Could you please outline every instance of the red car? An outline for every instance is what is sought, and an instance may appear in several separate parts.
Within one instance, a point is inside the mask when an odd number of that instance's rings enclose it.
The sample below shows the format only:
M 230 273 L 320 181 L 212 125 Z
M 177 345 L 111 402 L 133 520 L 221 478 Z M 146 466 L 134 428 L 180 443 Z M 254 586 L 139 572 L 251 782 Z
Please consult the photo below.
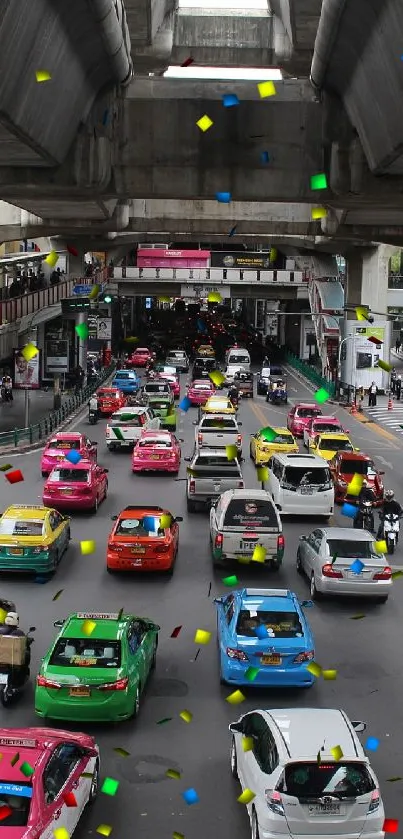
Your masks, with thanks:
M 303 431 L 303 440 L 305 448 L 309 448 L 310 442 L 314 439 L 317 434 L 337 432 L 349 434 L 349 430 L 344 428 L 339 420 L 334 416 L 325 416 L 314 417 L 309 420 Z
M 126 405 L 126 397 L 121 391 L 114 388 L 109 388 L 105 387 L 97 390 L 96 395 L 98 399 L 99 413 L 104 416 L 111 416 L 113 413 Z
M 296 437 L 303 437 L 304 430 L 308 425 L 311 419 L 322 416 L 322 411 L 316 404 L 308 403 L 299 403 L 290 409 L 287 418 L 287 429 Z
M 113 517 L 115 524 L 108 538 L 107 549 L 107 572 L 135 570 L 140 571 L 166 571 L 169 575 L 173 573 L 179 542 L 179 531 L 178 522 L 184 521 L 182 517 L 174 517 L 165 509 L 154 506 L 128 506 L 119 515 Z
M 180 380 L 178 375 L 161 372 L 156 376 L 156 379 L 160 378 L 169 383 L 171 387 L 175 399 L 179 398 L 180 394 Z
M 214 385 L 207 379 L 199 379 L 194 381 L 189 385 L 187 395 L 187 396 L 192 406 L 203 406 L 209 398 L 214 395 L 216 391 Z
M 128 360 L 128 364 L 131 366 L 141 367 L 145 367 L 149 361 L 152 361 L 156 356 L 147 348 L 137 348 L 132 354 Z
M 41 469 L 42 477 L 47 477 L 55 466 L 60 462 L 65 460 L 67 455 L 74 450 L 83 458 L 96 462 L 97 460 L 97 442 L 92 441 L 84 434 L 77 432 L 60 432 L 51 437 L 46 446 L 41 457 Z
M 43 505 L 60 510 L 89 509 L 97 513 L 99 503 L 106 499 L 108 490 L 108 480 L 107 476 L 108 470 L 92 462 L 83 459 L 74 465 L 65 460 L 57 465 L 46 480 L 43 492 Z
M 372 489 L 376 497 L 376 506 L 382 505 L 384 494 L 384 487 L 382 477 L 385 473 L 377 469 L 371 457 L 361 453 L 347 452 L 339 452 L 329 465 L 333 477 L 336 503 L 357 503 L 357 495 L 348 495 L 348 485 L 355 475 L 360 475 L 365 477 L 368 482 L 368 487 Z
M 178 474 L 180 468 L 181 456 L 181 448 L 178 440 L 175 435 L 166 430 L 159 430 L 155 431 L 143 431 L 140 438 L 134 447 L 132 455 L 132 473 L 149 471 L 170 472 Z

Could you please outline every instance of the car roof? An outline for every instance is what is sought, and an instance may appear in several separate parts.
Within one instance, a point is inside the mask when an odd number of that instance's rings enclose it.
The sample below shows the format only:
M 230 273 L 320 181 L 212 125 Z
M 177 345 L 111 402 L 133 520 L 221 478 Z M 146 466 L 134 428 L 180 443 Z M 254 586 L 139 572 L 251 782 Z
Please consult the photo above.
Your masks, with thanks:
M 313 403 L 309 403 L 301 402 L 302 403 L 298 403 L 293 407 L 296 409 L 304 408 L 305 409 L 309 408 L 310 409 L 316 409 L 321 410 L 319 406 L 317 404 Z
M 331 750 L 336 744 L 341 746 L 344 759 L 355 758 L 359 757 L 367 762 L 367 759 L 355 734 L 353 727 L 344 711 L 336 709 L 320 708 L 289 708 L 285 709 L 270 709 L 261 712 L 268 722 L 274 721 L 282 735 L 288 751 L 290 759 L 308 758 L 316 761 L 318 752 L 324 747 L 322 759 L 329 756 L 333 763 L 335 758 L 331 755 Z
M 236 415 L 220 414 L 219 412 L 215 413 L 211 412 L 202 416 L 200 420 L 200 425 L 205 421 L 210 423 L 216 419 L 219 423 L 224 421 L 228 423 L 228 420 L 235 422 L 237 425 Z
M 273 426 L 271 427 L 273 431 L 279 434 L 285 434 L 289 436 L 293 436 L 291 431 L 288 428 L 284 427 L 277 427 Z M 263 429 L 264 428 L 260 429 L 260 433 L 261 433 L 265 430 Z M 271 441 L 266 441 L 269 442 Z
M 314 423 L 315 422 L 322 422 L 320 423 L 329 422 L 337 422 L 341 424 L 341 422 L 336 416 L 332 415 L 323 415 L 312 418 Z
M 204 389 L 207 385 L 208 386 L 212 388 L 214 387 L 210 379 L 208 378 L 206 379 L 195 380 L 191 383 L 191 387 L 195 387 L 197 385 L 203 385 Z
M 315 454 L 291 453 L 281 453 L 278 452 L 272 455 L 285 464 L 296 466 L 321 466 L 328 465 L 321 457 Z
M 158 429 L 152 430 L 148 429 L 143 431 L 140 438 L 141 440 L 149 437 L 153 438 L 158 437 L 167 438 L 171 439 L 172 435 L 171 432 L 165 429 Z
M 370 532 L 365 530 L 341 527 L 333 527 L 329 528 L 317 528 L 322 530 L 325 536 L 326 540 L 333 539 L 340 540 L 344 539 L 350 541 L 375 541 L 375 537 Z
M 112 414 L 112 419 L 118 417 L 118 418 L 123 416 L 134 415 L 143 413 L 147 410 L 147 406 L 142 406 L 130 406 L 121 408 L 116 411 Z
M 343 439 L 348 438 L 348 434 L 344 432 L 322 432 L 324 433 L 320 434 L 320 439 L 322 440 L 331 439 L 329 440 L 336 439 Z
M 340 458 L 344 460 L 359 461 L 372 461 L 373 459 L 372 457 L 363 453 L 353 452 L 343 452 L 345 451 L 339 453 Z
M 81 638 L 87 638 L 89 646 L 92 640 L 120 640 L 128 624 L 135 616 L 126 614 L 120 616 L 118 612 L 114 613 L 100 612 L 90 612 L 79 612 L 70 614 L 65 623 L 61 629 L 58 637 Z M 83 623 L 87 620 L 92 620 L 96 625 L 89 637 L 83 629 Z M 109 614 L 109 618 L 105 616 Z
M 204 448 L 196 449 L 193 456 L 192 461 L 196 457 L 200 457 L 205 458 L 210 457 L 213 455 L 216 457 L 220 456 L 224 460 L 230 465 L 233 461 L 228 461 L 228 457 L 224 448 L 213 448 L 208 447 Z
M 93 736 L 80 733 L 75 733 L 62 730 L 43 727 L 33 727 L 31 728 L 0 728 L 0 745 L 1 751 L 6 760 L 2 760 L 2 775 L 3 781 L 21 783 L 22 778 L 21 771 L 21 764 L 27 762 L 34 770 L 38 762 L 45 752 L 61 741 L 70 741 L 88 745 L 94 743 Z M 19 758 L 14 764 L 10 762 L 18 751 Z
M 55 434 L 53 434 L 51 439 L 64 440 L 64 439 L 69 440 L 76 440 L 81 438 L 85 436 L 83 433 L 79 432 L 59 432 Z
M 231 489 L 223 492 L 220 497 L 225 502 L 236 499 L 255 500 L 266 500 L 274 506 L 270 493 L 265 490 L 259 489 Z M 222 449 L 217 450 L 222 452 Z
M 15 504 L 8 507 L 3 513 L 2 517 L 10 518 L 23 515 L 24 518 L 37 520 L 40 519 L 44 520 L 49 512 L 51 508 L 44 507 L 39 505 L 21 505 Z
M 115 371 L 114 378 L 116 378 L 120 376 L 122 374 L 129 374 L 133 376 L 137 377 L 137 375 L 136 371 L 127 369 L 121 369 L 123 370 Z
M 137 352 L 142 353 L 146 352 L 149 353 L 150 351 L 148 348 L 144 347 L 138 347 L 138 348 L 134 350 L 133 354 Z
M 59 463 L 53 468 L 58 469 L 83 469 L 88 470 L 89 467 L 98 466 L 100 465 L 94 463 L 88 459 L 81 458 L 76 464 L 72 463 L 67 459 Z
M 125 519 L 130 519 L 137 516 L 135 515 L 140 513 L 143 517 L 148 515 L 157 513 L 161 516 L 165 514 L 171 515 L 169 511 L 163 508 L 152 505 L 140 506 L 142 505 L 136 506 L 132 505 L 123 509 L 119 514 L 117 518 L 118 520 Z
M 240 593 L 242 608 L 254 611 L 258 610 L 267 611 L 287 612 L 292 611 L 299 612 L 296 603 L 295 595 L 290 590 L 282 589 L 259 589 L 245 588 Z

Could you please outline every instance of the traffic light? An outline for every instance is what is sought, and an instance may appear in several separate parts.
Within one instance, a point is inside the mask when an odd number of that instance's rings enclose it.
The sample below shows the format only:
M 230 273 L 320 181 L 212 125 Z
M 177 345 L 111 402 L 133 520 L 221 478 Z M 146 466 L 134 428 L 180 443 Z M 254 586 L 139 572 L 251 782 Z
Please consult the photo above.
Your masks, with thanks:
M 104 295 L 103 302 L 104 302 L 108 304 L 112 302 L 112 298 L 110 294 L 108 294 L 108 293 Z

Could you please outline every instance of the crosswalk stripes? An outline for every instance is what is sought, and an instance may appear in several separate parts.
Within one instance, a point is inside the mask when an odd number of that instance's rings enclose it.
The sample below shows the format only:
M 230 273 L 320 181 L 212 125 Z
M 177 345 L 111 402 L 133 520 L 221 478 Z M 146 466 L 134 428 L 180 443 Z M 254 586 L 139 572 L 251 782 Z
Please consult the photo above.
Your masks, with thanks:
M 397 404 L 395 403 L 392 411 L 388 411 L 387 407 L 381 408 L 382 407 L 368 408 L 366 410 L 367 416 L 372 419 L 380 425 L 391 429 L 396 432 L 403 433 L 403 405 Z

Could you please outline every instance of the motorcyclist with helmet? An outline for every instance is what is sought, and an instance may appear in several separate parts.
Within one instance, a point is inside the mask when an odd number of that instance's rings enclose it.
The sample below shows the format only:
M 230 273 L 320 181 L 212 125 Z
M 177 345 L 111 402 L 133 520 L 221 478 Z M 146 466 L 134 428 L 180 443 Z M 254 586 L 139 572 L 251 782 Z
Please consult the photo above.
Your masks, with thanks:
M 24 637 L 27 639 L 24 664 L 20 666 L 13 666 L 11 669 L 10 679 L 12 687 L 17 689 L 23 685 L 29 673 L 30 663 L 31 659 L 30 642 L 32 643 L 32 639 L 27 636 L 19 627 L 19 615 L 14 610 L 7 613 L 3 626 L 0 626 L 0 636 L 15 637 Z
M 360 492 L 358 496 L 358 505 L 356 513 L 354 519 L 354 527 L 362 527 L 363 505 L 367 502 L 375 503 L 377 499 L 375 493 L 371 488 L 368 483 L 367 479 L 364 478 Z
M 399 503 L 394 499 L 394 490 L 386 490 L 384 494 L 384 499 L 382 507 L 380 511 L 380 522 L 377 535 L 377 539 L 384 539 L 384 518 L 388 515 L 396 515 L 400 517 L 403 516 L 403 509 Z
M 237 385 L 234 382 L 229 388 L 228 393 L 228 397 L 234 407 L 238 405 L 240 398 L 239 390 Z

